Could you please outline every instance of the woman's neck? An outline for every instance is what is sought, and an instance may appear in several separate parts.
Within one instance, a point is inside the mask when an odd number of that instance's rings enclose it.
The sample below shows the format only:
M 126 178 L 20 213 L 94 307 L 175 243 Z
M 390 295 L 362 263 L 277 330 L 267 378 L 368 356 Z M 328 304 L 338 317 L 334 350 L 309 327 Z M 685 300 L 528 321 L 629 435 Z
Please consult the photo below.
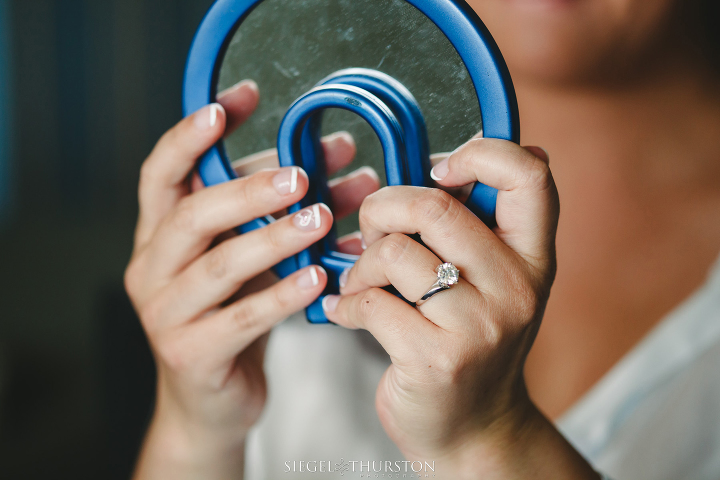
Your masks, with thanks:
M 686 182 L 701 186 L 710 181 L 715 187 L 720 176 L 720 145 L 711 139 L 717 138 L 720 131 L 720 96 L 717 81 L 701 69 L 678 60 L 674 65 L 661 65 L 646 75 L 621 85 L 568 86 L 536 85 L 521 79 L 516 83 L 520 108 L 523 143 L 542 145 L 550 151 L 554 161 L 566 162 L 602 161 L 604 168 L 622 175 L 631 182 L 641 181 L 661 187 L 667 186 L 667 182 Z
M 720 99 L 708 78 L 692 70 L 668 69 L 662 73 L 620 88 L 552 88 L 517 82 L 524 145 L 540 145 L 548 149 L 561 200 L 561 216 L 558 234 L 558 273 L 542 327 L 526 365 L 526 378 L 530 392 L 542 410 L 555 419 L 570 407 L 667 314 L 703 282 L 720 249 L 720 123 Z

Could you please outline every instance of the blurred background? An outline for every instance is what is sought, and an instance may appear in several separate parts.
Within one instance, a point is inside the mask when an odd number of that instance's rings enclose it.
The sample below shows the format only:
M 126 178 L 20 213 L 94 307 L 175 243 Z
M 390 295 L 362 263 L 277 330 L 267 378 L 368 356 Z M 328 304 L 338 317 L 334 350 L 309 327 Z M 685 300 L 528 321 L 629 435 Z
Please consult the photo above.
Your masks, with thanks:
M 181 117 L 181 87 L 185 58 L 194 33 L 212 0 L 0 0 L 0 478 L 127 479 L 150 409 L 153 384 L 152 368 L 139 326 L 123 293 L 122 272 L 131 252 L 133 229 L 137 211 L 136 188 L 139 166 L 158 137 Z

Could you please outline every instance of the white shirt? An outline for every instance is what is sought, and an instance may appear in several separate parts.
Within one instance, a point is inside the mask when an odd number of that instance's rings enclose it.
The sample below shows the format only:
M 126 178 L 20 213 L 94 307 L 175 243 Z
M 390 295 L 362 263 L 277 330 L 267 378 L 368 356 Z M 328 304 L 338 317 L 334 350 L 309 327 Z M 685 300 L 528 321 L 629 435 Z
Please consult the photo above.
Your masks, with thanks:
M 594 466 L 616 480 L 720 480 L 720 260 L 715 266 L 706 284 L 666 317 L 565 415 L 557 423 L 558 428 Z M 263 416 L 248 440 L 246 479 L 316 478 L 327 479 L 367 478 L 368 468 L 387 468 L 385 461 L 403 461 L 402 455 L 383 430 L 374 408 L 375 389 L 389 364 L 388 356 L 367 332 L 353 332 L 338 327 L 309 325 L 297 315 L 274 330 L 268 347 L 266 368 L 269 384 L 269 401 Z M 390 468 L 407 468 L 412 475 L 412 466 L 393 463 Z M 343 472 L 325 473 L 342 468 L 349 468 Z M 301 460 L 304 473 L 299 472 Z

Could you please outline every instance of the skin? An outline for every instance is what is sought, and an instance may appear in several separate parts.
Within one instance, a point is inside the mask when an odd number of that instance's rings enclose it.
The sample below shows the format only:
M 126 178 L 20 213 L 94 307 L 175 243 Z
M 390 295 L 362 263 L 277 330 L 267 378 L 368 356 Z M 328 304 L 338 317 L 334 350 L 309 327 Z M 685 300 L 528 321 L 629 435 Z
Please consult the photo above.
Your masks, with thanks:
M 534 403 L 550 418 L 558 419 L 663 318 L 705 281 L 708 270 L 720 254 L 720 147 L 713 140 L 720 129 L 720 100 L 717 75 L 697 53 L 705 46 L 677 27 L 694 1 L 674 2 L 667 0 L 579 0 L 560 2 L 537 0 L 469 1 L 494 35 L 511 70 L 519 99 L 523 141 L 543 145 L 551 153 L 553 174 L 558 185 L 563 207 L 557 236 L 558 272 L 540 332 L 525 366 L 526 381 Z M 688 30 L 699 30 L 699 26 L 690 22 Z
M 376 407 L 384 427 L 409 460 L 434 460 L 444 478 L 599 478 L 547 420 L 561 415 L 672 308 L 701 283 L 720 243 L 720 150 L 709 142 L 720 128 L 720 110 L 715 79 L 668 24 L 676 5 L 669 0 L 486 0 L 470 2 L 493 32 L 508 61 L 518 92 L 525 141 L 546 146 L 554 158 L 552 175 L 544 151 L 495 140 L 473 139 L 434 168 L 440 186 L 450 191 L 477 180 L 498 188 L 498 227 L 491 232 L 445 191 L 395 187 L 377 192 L 377 177 L 365 170 L 331 185 L 345 214 L 360 207 L 361 228 L 367 249 L 348 275 L 341 296 L 325 301 L 328 316 L 343 327 L 368 329 L 388 351 L 393 362 L 378 388 Z M 304 272 L 276 284 L 263 270 L 323 236 L 333 217 L 321 207 L 321 228 L 300 231 L 289 217 L 263 232 L 236 237 L 225 232 L 249 218 L 282 210 L 302 196 L 308 181 L 300 174 L 296 192 L 279 196 L 272 183 L 280 171 L 266 170 L 229 184 L 200 191 L 191 173 L 196 157 L 253 112 L 258 96 L 251 83 L 222 95 L 214 126 L 208 109 L 184 121 L 162 139 L 142 170 L 136 248 L 126 274 L 126 285 L 150 339 L 159 369 L 158 402 L 135 478 L 225 478 L 241 476 L 245 435 L 262 410 L 266 394 L 261 362 L 268 331 L 290 313 L 310 304 L 324 287 L 325 273 L 315 269 L 316 282 L 299 281 Z M 434 266 L 450 260 L 462 270 L 461 283 L 415 309 L 378 288 L 391 283 L 410 299 L 418 299 L 434 279 Z M 353 141 L 342 135 L 325 143 L 331 170 L 352 161 Z M 243 174 L 273 165 L 275 153 L 266 151 L 237 165 Z M 344 251 L 360 253 L 358 235 L 341 241 Z M 559 210 L 556 181 L 565 205 L 555 247 Z M 253 271 L 242 260 L 243 251 L 252 249 Z M 428 249 L 402 234 L 419 232 Z M 243 285 L 258 275 L 251 292 Z

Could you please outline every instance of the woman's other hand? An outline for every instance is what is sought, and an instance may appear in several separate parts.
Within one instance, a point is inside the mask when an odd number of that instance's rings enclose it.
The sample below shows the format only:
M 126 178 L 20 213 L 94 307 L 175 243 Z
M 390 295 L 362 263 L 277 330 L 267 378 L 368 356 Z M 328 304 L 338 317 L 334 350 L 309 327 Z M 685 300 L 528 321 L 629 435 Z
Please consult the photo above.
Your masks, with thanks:
M 539 327 L 556 270 L 555 239 L 560 204 L 545 152 L 538 148 L 523 148 L 506 141 L 475 138 L 433 168 L 433 176 L 442 187 L 455 188 L 478 181 L 498 189 L 496 229 L 491 230 L 450 194 L 439 189 L 391 186 L 368 197 L 360 209 L 361 230 L 368 248 L 343 280 L 342 297 L 328 297 L 324 304 L 328 317 L 344 327 L 369 329 L 393 359 L 377 390 L 376 407 L 387 432 L 409 459 L 436 463 L 438 478 L 597 478 L 590 467 L 572 449 L 534 407 L 527 394 L 523 377 L 523 365 Z M 407 299 L 417 302 L 437 279 L 436 266 L 451 261 L 461 272 L 461 282 L 415 308 L 381 288 L 392 284 Z M 424 246 L 406 235 L 417 233 L 421 236 Z
M 308 178 L 300 168 L 278 168 L 273 152 L 267 152 L 251 161 L 241 162 L 240 169 L 255 161 L 256 173 L 210 188 L 204 188 L 193 170 L 200 155 L 251 115 L 259 101 L 258 88 L 253 82 L 244 82 L 220 96 L 220 104 L 209 105 L 185 119 L 163 136 L 142 167 L 139 191 L 140 211 L 133 254 L 125 276 L 125 285 L 149 339 L 159 371 L 155 412 L 136 472 L 136 478 L 212 479 L 242 477 L 244 440 L 249 428 L 256 422 L 264 406 L 266 394 L 263 360 L 268 331 L 277 323 L 312 303 L 325 288 L 327 277 L 323 268 L 313 265 L 277 282 L 267 270 L 324 237 L 330 229 L 334 218 L 326 205 L 315 205 L 295 215 L 285 216 L 266 228 L 241 235 L 232 234 L 234 227 L 259 217 L 279 212 L 302 199 L 308 189 Z M 378 188 L 377 177 L 365 169 L 333 182 L 332 193 L 345 198 L 344 214 L 358 208 L 364 197 Z M 330 168 L 336 170 L 352 162 L 355 145 L 346 133 L 323 140 Z

